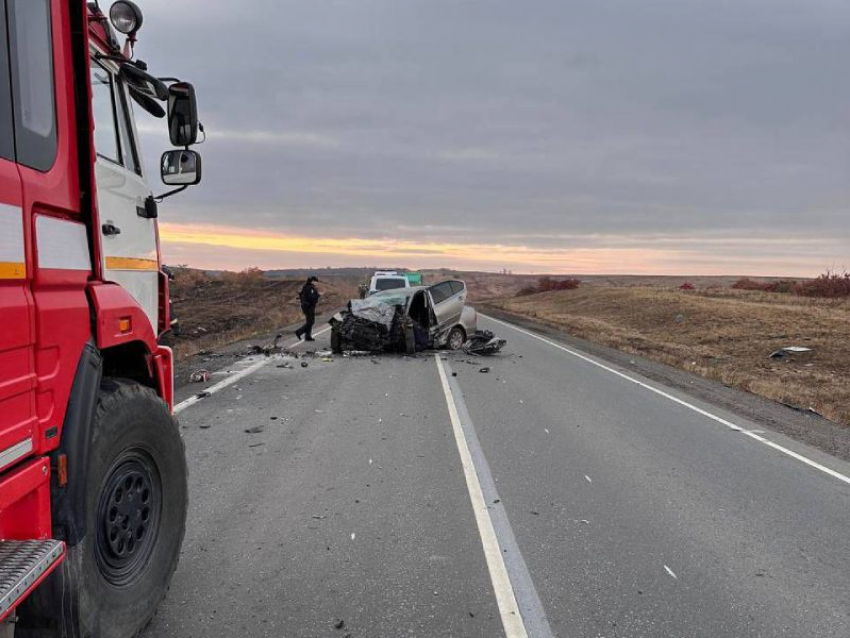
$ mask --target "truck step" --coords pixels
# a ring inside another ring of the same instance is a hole
[[[55,540],[10,540],[0,541],[0,619],[21,602],[32,586],[59,564],[60,560],[64,554],[64,542]]]

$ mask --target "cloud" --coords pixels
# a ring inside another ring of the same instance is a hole
[[[732,2],[654,0],[542,1],[530,6],[499,0],[378,0],[305,2],[256,0],[247,6],[227,0],[177,3],[149,0],[137,50],[155,74],[184,76],[195,83],[208,139],[199,149],[204,159],[204,183],[162,204],[163,218],[176,223],[266,229],[277,234],[481,246],[520,244],[544,253],[562,236],[576,249],[602,236],[631,237],[645,250],[698,250],[704,271],[741,266],[813,273],[850,254],[850,90],[843,61],[850,58],[850,4],[833,0],[744,0]],[[140,124],[150,162],[168,145],[162,121],[143,120]],[[551,267],[569,271],[579,253],[560,253]],[[639,254],[620,253],[622,270],[642,268]],[[774,245],[776,255],[754,240],[783,241],[789,237],[803,240]],[[821,262],[806,242],[821,242]],[[735,247],[715,241],[719,234],[732,239]]]
[[[214,129],[209,134],[211,139],[218,141],[252,144],[270,145],[276,147],[313,148],[334,148],[340,145],[340,141],[332,136],[303,131],[238,130]]]

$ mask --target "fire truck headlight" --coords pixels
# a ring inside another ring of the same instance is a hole
[[[120,32],[127,35],[131,35],[136,33],[142,25],[143,19],[142,13],[140,9],[135,3],[128,0],[118,0],[112,4],[109,13],[111,22],[115,29]]]

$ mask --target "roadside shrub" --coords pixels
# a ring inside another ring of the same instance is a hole
[[[172,293],[177,289],[187,289],[198,288],[212,281],[212,277],[203,270],[193,269],[183,265],[171,268],[176,278],[171,285]]]
[[[695,286],[692,283],[688,282],[684,282],[679,288],[682,290],[695,290]]]
[[[222,279],[226,282],[240,284],[254,283],[262,281],[265,279],[264,271],[257,267],[250,267],[238,272],[225,271],[222,275]]]
[[[798,295],[810,297],[837,298],[846,297],[850,297],[850,272],[839,273],[831,271],[828,271],[815,279],[796,284],[795,291]]]
[[[791,293],[795,292],[796,288],[799,284],[796,280],[781,280],[767,284],[766,290],[769,292],[780,293]]]
[[[734,289],[747,290],[768,291],[770,284],[763,282],[756,281],[746,277],[744,277],[735,282],[731,287]]]
[[[555,291],[576,289],[580,286],[581,281],[573,278],[561,280],[554,279],[550,277],[543,277],[538,280],[536,285],[524,287],[517,292],[515,296],[525,296],[538,293]]]
[[[837,298],[850,297],[850,272],[841,272],[828,271],[814,279],[802,282],[794,280],[782,280],[771,282],[760,282],[745,277],[740,279],[731,286],[735,289],[748,290],[753,290],[776,293],[791,293],[808,297]]]
[[[580,284],[580,280],[571,278],[563,280],[556,280],[549,277],[543,277],[538,280],[537,288],[538,292],[544,292],[560,290],[570,290],[578,288]]]
[[[740,279],[732,285],[732,289],[753,290],[775,293],[794,293],[800,284],[795,280],[782,280],[770,282],[766,282],[756,281],[745,277]]]
[[[534,294],[540,291],[534,286],[525,286],[519,290],[516,294],[516,296],[526,296]]]

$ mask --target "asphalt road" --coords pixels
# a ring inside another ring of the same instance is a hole
[[[213,375],[211,396],[181,405],[179,416],[189,456],[191,505],[184,551],[169,594],[145,637],[273,636],[286,638],[439,636],[472,637],[829,637],[850,637],[850,465],[720,409],[549,340],[488,320],[481,320],[510,341],[502,356],[484,359],[460,354],[366,357],[253,358]],[[180,401],[204,386],[181,388]],[[315,345],[327,348],[326,333]]]

